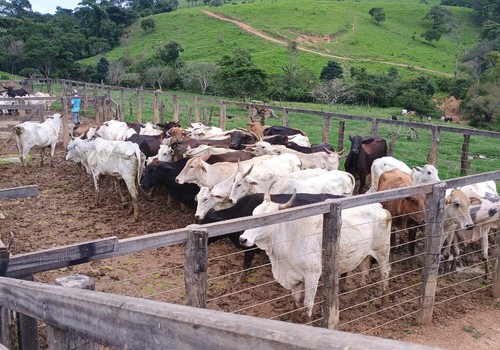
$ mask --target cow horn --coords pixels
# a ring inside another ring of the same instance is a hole
[[[344,148],[339,152],[336,153],[339,155],[339,156],[343,154],[346,149]]]
[[[247,171],[246,171],[242,173],[242,177],[246,177],[252,170],[253,168],[253,164],[252,164]]]
[[[272,182],[269,187],[266,191],[264,195],[264,201],[270,202],[271,200],[271,190],[276,181],[276,180]]]
[[[249,130],[247,131],[254,137],[256,141],[262,141],[263,139],[254,132]]]
[[[296,197],[297,193],[295,188],[291,197],[287,203],[281,204],[278,206],[278,210],[286,209],[292,207],[292,205]]]

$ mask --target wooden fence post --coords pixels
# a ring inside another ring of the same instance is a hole
[[[226,106],[224,102],[225,101],[221,101],[220,106],[220,114],[219,127],[223,130],[225,130],[226,124]]]
[[[18,341],[19,349],[26,350],[39,350],[38,328],[38,324],[37,320],[26,315],[19,313],[17,318],[18,324]],[[30,275],[23,278],[23,280],[34,281],[34,277]]]
[[[496,258],[496,260],[495,265],[493,270],[494,272],[492,280],[493,280],[492,295],[492,297],[496,298],[500,298],[500,232],[497,231],[495,236],[495,243],[496,247],[492,255],[492,258]],[[497,229],[498,231],[498,227],[500,227],[500,220],[498,222]]]
[[[393,132],[392,138],[390,142],[388,147],[387,156],[391,156],[392,157],[394,153],[395,147],[396,142],[399,135],[399,130]]]
[[[46,80],[47,84],[47,93],[52,94],[52,83],[51,85],[52,79],[48,79]]]
[[[141,91],[140,89],[136,89],[136,94],[137,112],[137,122],[141,123],[142,121],[142,113],[141,96]]]
[[[83,97],[82,100],[82,107],[81,109],[86,111],[88,107],[89,102],[88,101],[88,84],[86,83],[83,85],[83,89],[81,97]]]
[[[251,104],[247,105],[248,113],[249,120],[250,119],[253,117],[254,109],[253,104],[249,103]]]
[[[202,120],[203,124],[207,125],[207,109],[204,105],[203,107],[203,111],[202,118],[203,118]]]
[[[72,120],[72,116],[70,112],[68,110],[68,100],[67,98],[64,94],[61,99],[63,117],[62,120],[63,143],[65,150],[69,143],[68,117]]]
[[[173,117],[174,121],[178,122],[179,120],[179,104],[178,97],[177,95],[173,95]]]
[[[198,96],[196,96],[195,99],[195,122],[200,122],[200,100]]]
[[[371,127],[371,136],[377,136],[378,134],[378,120],[376,118],[372,118]]]
[[[341,224],[342,223],[341,214],[341,203],[332,203],[329,213],[323,214],[322,263],[323,268],[322,273],[322,280],[324,284],[324,302],[322,305],[322,327],[330,329],[336,328],[339,322],[339,301],[338,297],[339,293],[339,248]]]
[[[12,313],[9,309],[5,308],[0,308],[0,343],[4,345],[6,348],[11,349],[13,341],[11,337],[13,334],[11,331],[11,327],[13,327],[13,320]],[[10,251],[6,248],[0,248],[0,276],[6,276],[10,254]]]
[[[322,142],[324,143],[328,143],[329,141],[329,136],[330,122],[330,118],[327,116],[326,115],[323,119],[322,136]]]
[[[61,80],[61,96],[66,96],[66,85],[65,80]]]
[[[430,151],[429,152],[428,156],[427,163],[432,165],[436,165],[438,157],[439,146],[440,140],[440,131],[439,126],[433,125],[432,128],[432,146]]]
[[[288,108],[283,108],[283,112],[282,121],[283,126],[285,126],[289,127],[289,113]]]
[[[154,112],[153,119],[153,124],[156,125],[158,124],[159,120],[159,96],[160,92],[159,91],[155,91],[154,93],[153,108]]]
[[[432,319],[440,259],[441,246],[442,244],[441,240],[443,229],[443,223],[444,215],[446,183],[438,183],[433,186],[433,191],[426,196],[426,206],[428,209],[426,217],[426,234],[427,238],[425,242],[425,247],[426,251],[421,289],[420,288],[421,295],[419,301],[419,312],[417,316],[417,322],[421,324],[430,324]]]
[[[203,308],[206,308],[206,287],[207,277],[208,255],[208,233],[206,229],[195,229],[189,230],[186,248],[185,275],[186,297],[186,302],[188,306]]]
[[[341,120],[339,122],[338,142],[338,146],[337,151],[340,152],[344,147],[344,139],[345,125],[345,121]]]
[[[468,160],[469,150],[470,135],[464,134],[464,141],[462,147],[461,163],[460,170],[460,176],[464,176],[469,175],[470,165],[470,161]]]
[[[70,332],[51,326],[47,323],[47,338],[48,348],[51,350],[97,350],[100,346],[97,344],[82,338]],[[57,278],[56,277],[55,284],[68,288],[75,288],[91,290],[95,290],[95,283],[89,276],[77,274],[78,275],[74,275]]]
[[[122,86],[120,89],[120,116],[119,120],[122,121],[126,120],[125,119],[125,90]]]

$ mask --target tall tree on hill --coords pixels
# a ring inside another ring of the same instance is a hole
[[[369,14],[372,18],[372,20],[376,23],[374,24],[380,25],[386,18],[384,9],[379,7],[374,7],[369,10]]]
[[[340,64],[335,61],[328,61],[327,65],[323,68],[320,74],[320,80],[322,81],[326,81],[334,79],[342,79],[343,77],[343,69]]]
[[[264,71],[256,67],[251,58],[250,54],[246,50],[236,49],[232,56],[224,55],[220,60],[218,64],[220,68],[215,78],[215,87],[217,92],[225,96],[232,97],[237,97],[245,99],[252,97],[260,98],[266,93],[267,85],[267,76]]]
[[[156,57],[164,63],[164,64],[174,66],[178,63],[180,55],[184,50],[180,44],[174,41],[169,41],[165,46],[157,48]]]

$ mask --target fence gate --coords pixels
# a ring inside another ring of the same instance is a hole
[[[8,100],[19,101],[19,99],[2,99],[0,102],[0,153],[6,145],[11,141],[13,137],[12,128],[16,125],[25,121],[35,121],[44,122],[44,105],[15,105],[5,104]]]

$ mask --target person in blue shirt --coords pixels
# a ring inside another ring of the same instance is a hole
[[[74,93],[73,97],[71,101],[71,110],[73,118],[73,121],[75,126],[80,124],[79,117],[80,108],[81,102],[80,98],[79,98],[77,90],[74,90],[73,93]]]

